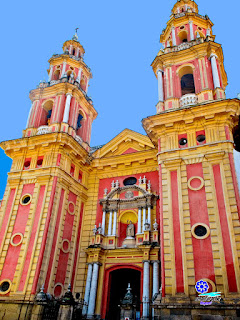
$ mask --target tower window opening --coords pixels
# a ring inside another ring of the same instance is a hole
[[[83,116],[79,113],[78,117],[77,122],[76,130],[80,129],[82,127],[82,123],[81,122],[83,118]]]
[[[60,71],[58,68],[54,73],[53,80],[59,80],[60,78]]]
[[[73,48],[72,53],[72,55],[75,55],[75,48]]]
[[[188,94],[195,93],[195,89],[194,80],[193,74],[186,74],[182,76],[181,81],[181,87],[182,95]]]
[[[53,106],[53,102],[52,100],[48,100],[46,101],[45,101],[42,107],[43,107],[43,111],[44,115],[42,117],[41,121],[40,126],[43,125],[49,125],[51,120]]]
[[[72,69],[67,72],[67,77],[68,81],[72,79],[75,79],[75,75],[73,71],[72,70]]]

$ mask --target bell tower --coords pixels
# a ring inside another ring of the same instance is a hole
[[[85,51],[79,42],[77,32],[71,40],[66,41],[63,45],[63,54],[55,54],[49,59],[50,66],[48,71],[49,75],[49,82],[41,82],[38,87],[30,92],[30,98],[32,102],[32,106],[29,115],[26,129],[23,134],[24,137],[28,137],[53,132],[66,132],[76,140],[88,151],[90,142],[92,121],[95,119],[97,114],[93,106],[92,100],[87,94],[89,81],[92,77],[91,70],[85,63],[83,58]]]
[[[213,24],[207,15],[203,16],[198,13],[198,6],[194,1],[188,0],[182,0],[177,2],[173,8],[171,17],[161,35],[160,40],[164,48],[160,50],[157,56],[152,63],[153,70],[158,80],[159,101],[157,105],[157,113],[165,110],[169,110],[190,105],[203,104],[210,101],[225,99],[225,89],[227,85],[227,78],[223,63],[223,54],[221,45],[214,42],[215,37],[212,33],[212,28]]]
[[[239,99],[226,99],[225,92],[227,78],[223,63],[223,54],[221,45],[215,42],[215,37],[212,33],[213,24],[208,16],[199,15],[197,3],[190,0],[179,0],[173,7],[171,17],[161,35],[160,40],[163,46],[152,63],[153,70],[158,80],[158,93],[157,114],[143,119],[143,125],[148,135],[158,149],[160,213],[161,257],[161,279],[162,293],[155,302],[157,314],[170,319],[172,315],[187,315],[191,316],[204,314],[211,315],[217,314],[212,305],[202,306],[196,299],[197,293],[196,286],[202,279],[208,286],[208,292],[220,292],[225,305],[218,314],[223,316],[240,314],[236,306],[232,307],[240,293],[240,199],[233,155],[234,148],[240,145],[237,140],[239,124],[240,103]],[[170,312],[169,306],[176,308]]]
[[[87,195],[88,178],[90,170],[89,149],[92,121],[96,118],[97,114],[91,99],[87,94],[89,81],[92,76],[90,68],[84,62],[84,50],[79,41],[76,33],[72,39],[63,43],[63,54],[54,54],[49,61],[49,81],[40,83],[37,88],[30,92],[30,97],[32,104],[28,119],[26,128],[23,132],[23,138],[2,142],[1,146],[5,152],[13,161],[1,207],[0,222],[0,309],[8,311],[8,319],[14,319],[21,305],[24,311],[26,301],[32,302],[40,287],[44,284],[45,291],[57,297],[61,296],[67,289],[69,283],[74,287],[83,213]],[[1,304],[2,300],[9,302],[9,308]],[[11,304],[14,299],[15,303]]]

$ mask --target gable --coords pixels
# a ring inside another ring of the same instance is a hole
[[[146,136],[128,129],[125,129],[119,134],[106,144],[100,149],[94,152],[93,155],[95,158],[99,158],[116,156],[133,153],[149,150],[153,149],[154,147],[150,139]]]

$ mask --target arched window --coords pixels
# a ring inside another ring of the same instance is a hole
[[[181,84],[181,92],[182,96],[188,94],[195,93],[195,86],[194,82],[193,69],[191,66],[183,66],[178,72]]]
[[[75,48],[73,48],[72,53],[72,55],[75,55]]]

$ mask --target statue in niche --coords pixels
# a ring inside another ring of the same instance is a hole
[[[131,220],[126,222],[128,223],[129,221],[129,223],[126,230],[126,237],[129,238],[134,238],[135,234],[134,225]]]

